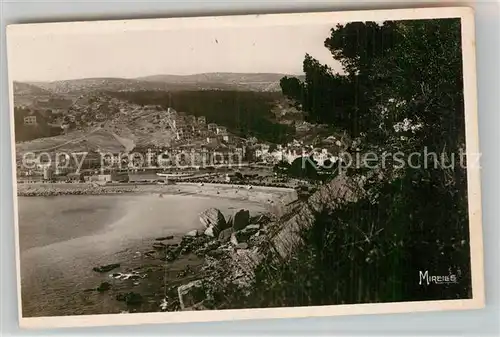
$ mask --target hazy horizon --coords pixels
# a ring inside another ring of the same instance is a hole
[[[212,72],[207,72],[187,74],[174,74],[170,73],[152,74],[135,77],[119,77],[103,76],[93,77],[71,78],[55,80],[18,80],[14,79],[13,82],[28,83],[47,83],[65,81],[89,80],[94,79],[114,79],[137,80],[141,80],[144,78],[155,76],[169,76],[186,77],[199,75],[218,74],[236,74],[253,75],[266,74],[275,75],[302,76],[306,75],[303,73],[298,73],[294,74],[292,73],[270,72],[239,72],[216,71]]]
[[[46,82],[98,78],[112,78],[133,79],[157,75],[183,76],[210,73],[273,73],[299,76],[303,75],[302,64],[306,53],[331,67],[336,71],[341,71],[341,67],[324,45],[325,40],[336,23],[320,23],[307,25],[287,25],[197,29],[193,27],[158,30],[136,30],[113,32],[67,32],[62,30],[52,34],[43,32],[17,36],[9,46],[10,66],[10,78],[17,82]]]

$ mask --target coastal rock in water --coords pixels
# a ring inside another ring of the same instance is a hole
[[[232,228],[227,228],[219,233],[218,239],[220,243],[225,243],[229,241],[233,232]]]
[[[108,282],[102,282],[99,286],[98,288],[97,286],[97,291],[102,292],[109,290],[111,288],[111,284]]]
[[[94,267],[93,270],[93,271],[101,273],[108,272],[121,266],[117,263],[115,264],[111,264],[98,267]]]
[[[248,210],[244,210],[242,209],[235,213],[233,219],[233,224],[232,226],[234,231],[237,231],[243,229],[249,224],[250,214]]]
[[[202,302],[206,297],[206,293],[203,284],[202,280],[196,280],[184,285],[178,286],[178,294],[181,310],[185,310],[193,306],[198,303]]]
[[[174,236],[172,235],[168,235],[170,236],[160,237],[159,237],[154,240],[158,241],[161,241],[170,240],[174,238]]]
[[[167,246],[163,243],[159,242],[155,242],[154,244],[153,242],[153,248],[156,249],[166,249]]]
[[[209,208],[201,213],[200,216],[200,220],[205,227],[206,228],[212,227],[216,227],[219,231],[225,229],[226,227],[226,222],[224,217],[220,210],[219,210],[215,208]]]

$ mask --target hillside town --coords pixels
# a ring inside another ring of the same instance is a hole
[[[311,139],[313,125],[303,121],[293,121],[298,137],[287,143],[279,144],[263,141],[253,136],[243,138],[230,131],[227,127],[207,120],[206,116],[198,116],[157,105],[135,105],[102,95],[81,95],[66,111],[54,110],[44,114],[28,107],[20,107],[17,112],[24,128],[60,128],[61,137],[67,137],[71,139],[48,148],[27,149],[17,153],[17,174],[19,183],[30,183],[51,182],[104,184],[115,183],[164,183],[178,180],[199,182],[240,183],[277,186],[296,186],[299,180],[280,175],[276,168],[277,164],[290,165],[299,158],[309,158],[320,167],[332,165],[345,145],[340,136],[320,134]],[[108,138],[117,146],[106,146],[102,141]],[[83,136],[76,136],[79,131]]]

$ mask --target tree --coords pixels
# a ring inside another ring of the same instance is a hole
[[[305,179],[312,179],[314,180],[318,178],[317,168],[318,166],[316,161],[311,157],[299,157],[294,160],[291,164],[288,170],[288,174],[293,177]]]
[[[304,85],[298,78],[294,77],[289,77],[285,76],[280,80],[280,84],[282,91],[283,94],[287,96],[297,98],[298,102],[302,102],[304,98],[305,89]]]
[[[303,62],[303,70],[306,75],[304,83],[295,78],[284,77],[280,84],[284,95],[297,101],[309,115],[309,121],[332,124],[348,131],[354,136],[366,131],[374,126],[370,110],[373,100],[374,87],[378,85],[373,79],[374,64],[380,59],[386,57],[398,36],[395,23],[387,22],[382,25],[372,22],[356,22],[345,25],[338,25],[331,30],[331,35],[324,42],[325,47],[329,49],[333,58],[341,62],[345,74],[341,75],[307,54]]]
[[[303,83],[304,96],[294,96],[317,122],[324,122],[343,127],[355,137],[365,132],[364,147],[382,153],[400,151],[405,154],[427,150],[441,156],[443,150],[456,157],[447,163],[451,168],[441,167],[442,160],[433,161],[431,156],[427,166],[396,168],[391,163],[373,176],[384,178],[368,182],[364,187],[367,192],[366,196],[352,206],[340,219],[347,231],[351,228],[370,228],[376,232],[379,225],[384,234],[376,242],[388,255],[381,260],[388,279],[392,280],[381,294],[386,299],[414,300],[470,297],[470,261],[467,189],[467,170],[460,165],[458,154],[465,144],[465,117],[463,96],[460,18],[386,22],[382,25],[374,23],[353,23],[332,29],[330,37],[325,40],[325,45],[344,68],[345,75],[334,74],[330,69],[306,55],[304,62],[306,79]],[[422,288],[415,281],[415,269],[460,273],[461,283],[437,289]],[[418,129],[394,128],[400,122],[418,123]],[[305,171],[294,162],[290,171],[299,176],[306,176]],[[345,82],[346,91],[329,91],[336,86],[334,79]],[[334,112],[332,102],[340,100],[343,113]],[[365,211],[375,205],[367,216],[355,218],[351,216]],[[330,92],[335,98],[324,98]],[[362,259],[355,264],[363,264]]]
[[[377,60],[374,66],[378,71],[372,71],[370,78],[379,83],[390,83],[392,84],[375,87],[376,96],[384,102],[391,98],[395,98],[404,103],[398,107],[397,116],[392,116],[392,120],[400,120],[404,118],[417,119],[421,121],[425,130],[420,136],[421,143],[434,148],[446,145],[448,149],[455,150],[465,142],[465,128],[462,73],[461,40],[460,20],[452,19],[443,19],[439,20],[417,20],[396,24],[397,30],[402,37],[397,45],[392,48],[390,53],[387,57]]]

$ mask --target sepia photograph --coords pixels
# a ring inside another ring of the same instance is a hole
[[[480,154],[478,145],[473,11],[467,7],[422,9],[97,21],[10,25],[7,32],[14,170],[19,311],[21,325],[28,327],[129,324],[464,309],[481,308],[484,304],[480,180]]]

